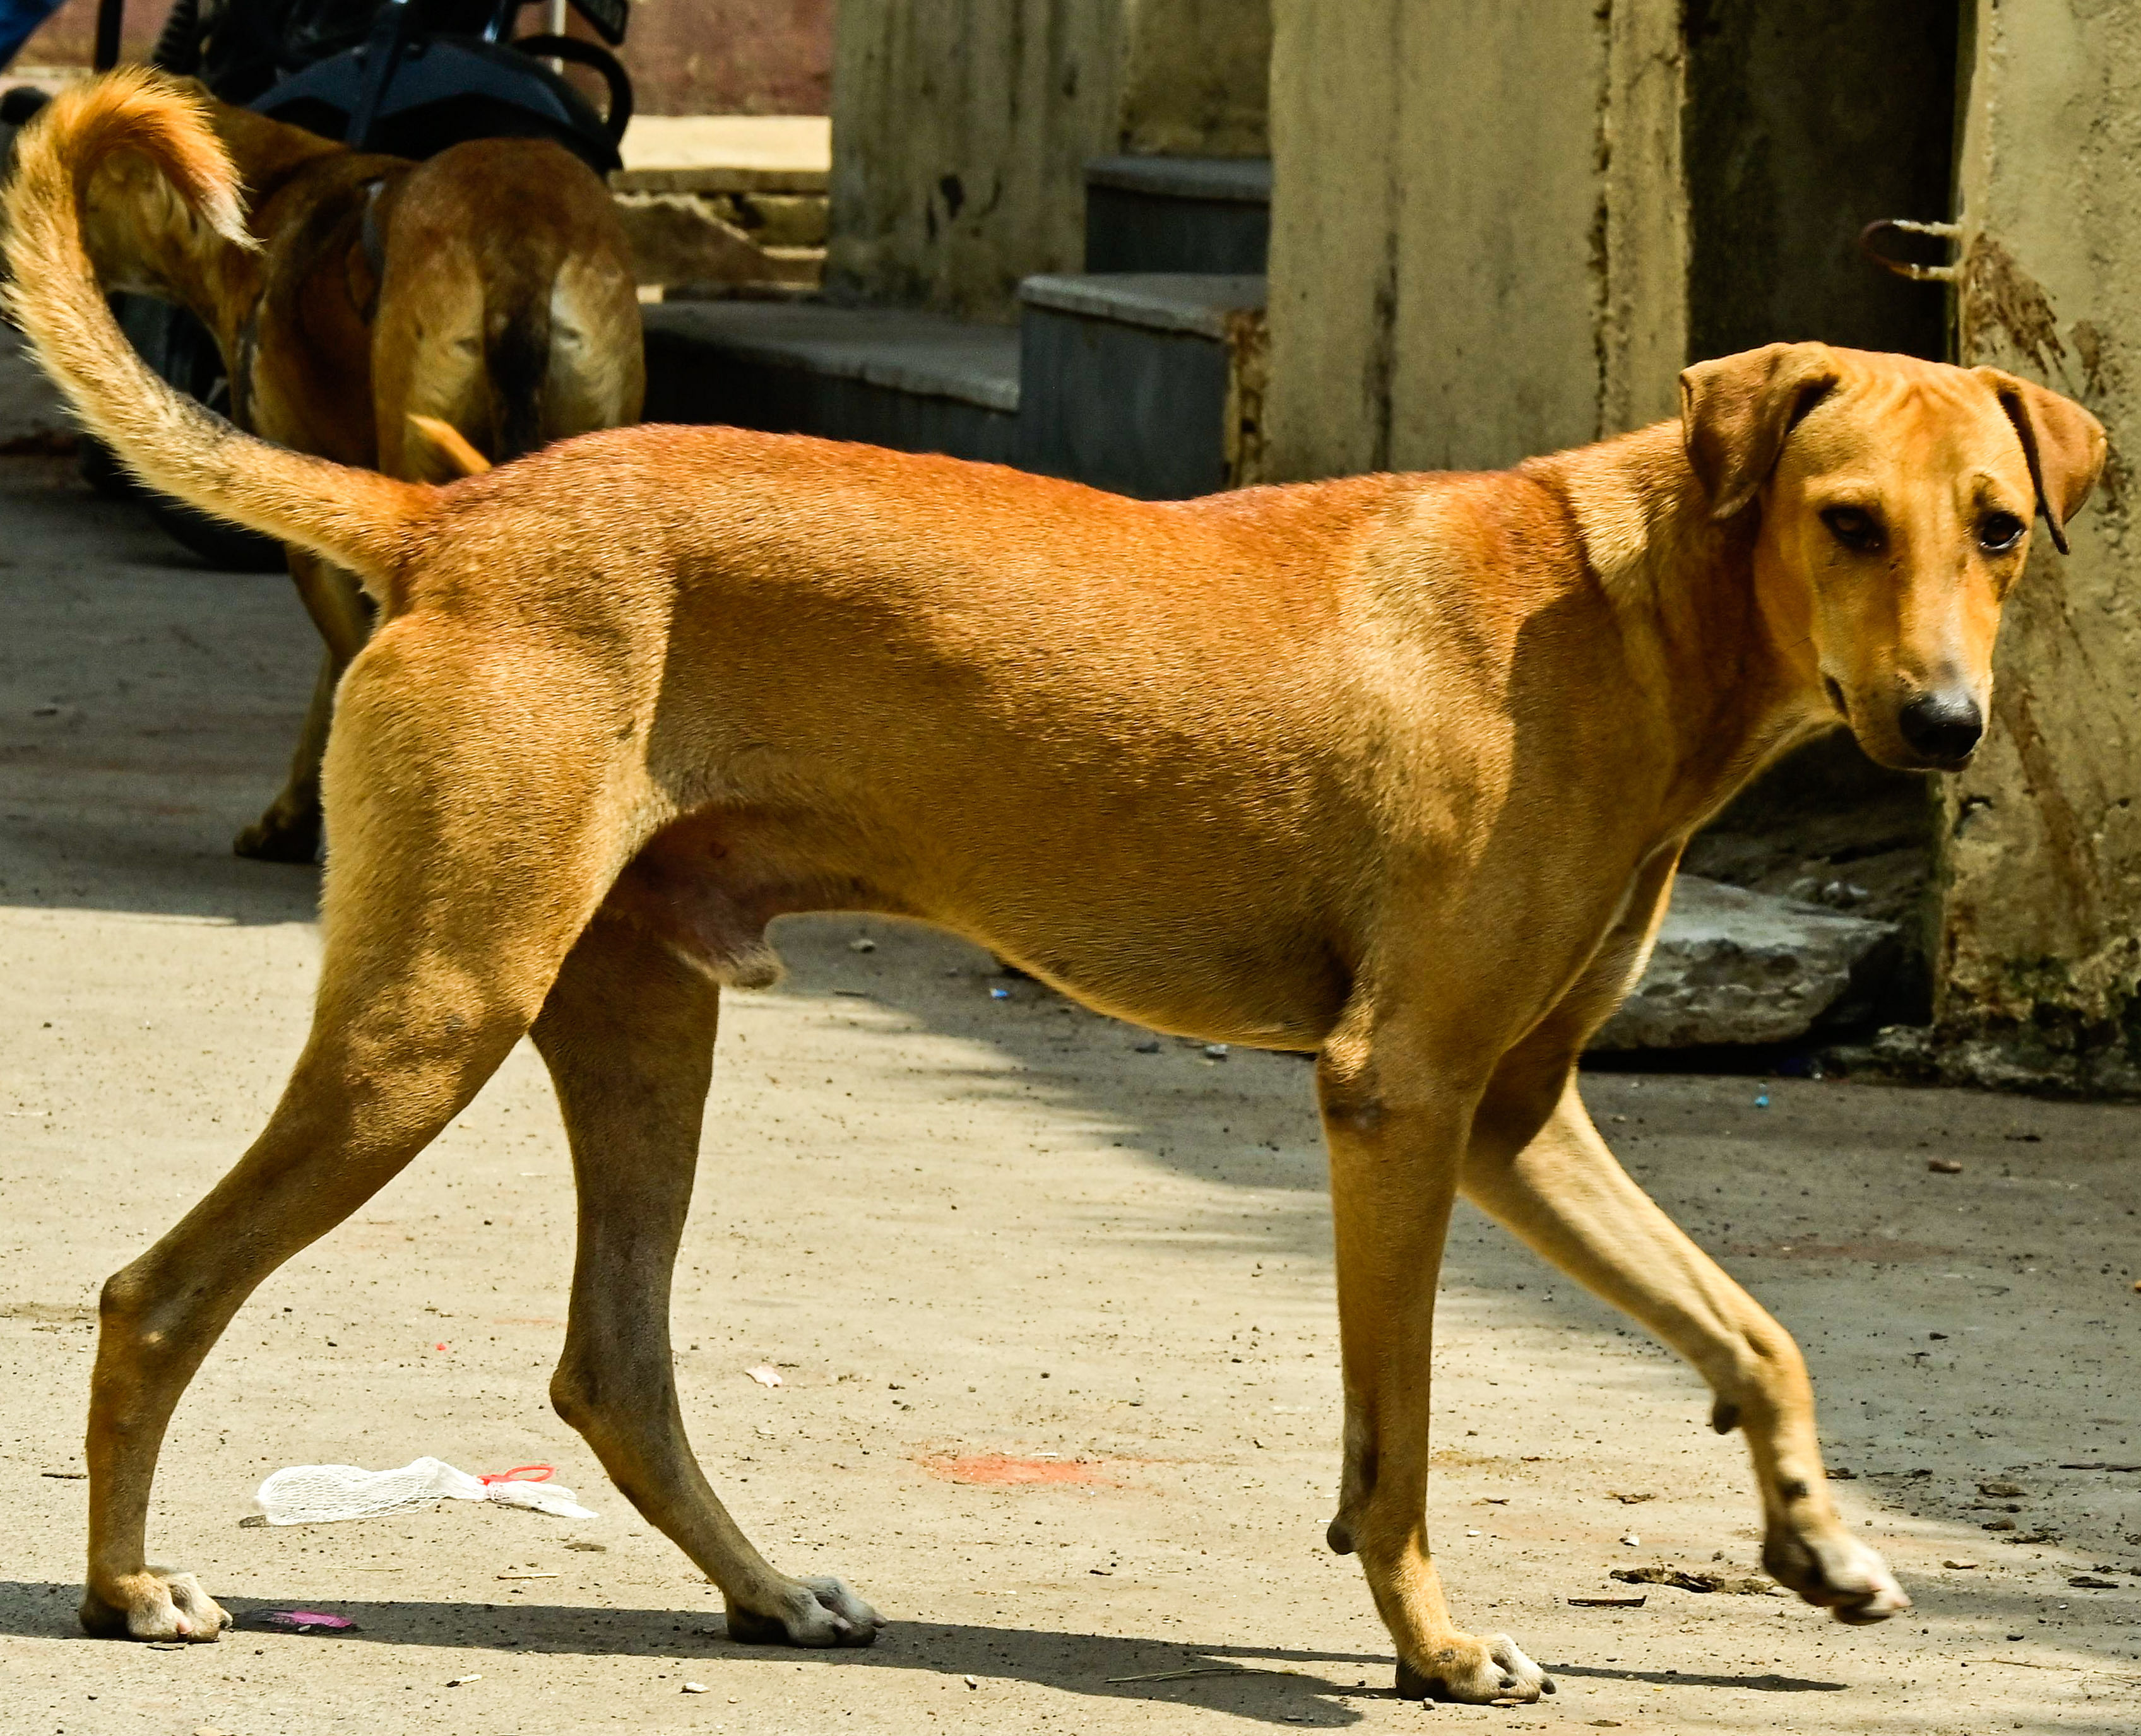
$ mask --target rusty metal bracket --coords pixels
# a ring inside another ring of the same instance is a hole
[[[1884,230],[1934,237],[1950,241],[1960,239],[1965,232],[1961,224],[1944,222],[1922,222],[1907,219],[1878,219],[1866,225],[1858,236],[1858,247],[1869,260],[1889,272],[1911,280],[1953,283],[1958,278],[1959,267],[1954,263],[1926,266],[1892,258],[1879,250],[1875,239]]]

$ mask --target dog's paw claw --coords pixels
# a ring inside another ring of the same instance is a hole
[[[86,1590],[77,1613],[82,1627],[93,1636],[151,1641],[216,1642],[234,1619],[209,1596],[194,1574],[150,1567],[121,1581],[111,1597],[91,1589]]]
[[[726,1623],[729,1637],[740,1643],[755,1645],[788,1645],[816,1649],[863,1647],[873,1645],[885,1620],[843,1581],[830,1576],[797,1581],[780,1611],[773,1614],[745,1610],[732,1603],[728,1606]]]
[[[1557,1691],[1555,1683],[1504,1634],[1478,1639],[1460,1638],[1430,1653],[1425,1669],[1416,1667],[1400,1656],[1396,1668],[1395,1690],[1399,1699],[1481,1704],[1495,1703],[1529,1704]]]
[[[1878,1552],[1845,1533],[1811,1535],[1774,1531],[1765,1542],[1762,1564],[1771,1576],[1811,1605],[1828,1608],[1837,1620],[1853,1625],[1871,1625],[1912,1608],[1911,1601]]]

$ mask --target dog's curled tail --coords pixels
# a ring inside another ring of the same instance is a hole
[[[49,103],[16,140],[13,173],[0,198],[0,220],[12,280],[0,295],[83,421],[147,484],[199,509],[329,558],[357,573],[381,606],[393,607],[396,576],[416,551],[435,490],[293,452],[244,434],[167,385],[140,361],[111,317],[84,242],[81,215],[86,190],[98,163],[113,152],[135,151],[153,160],[197,218],[236,246],[257,247],[244,227],[238,176],[200,102],[186,89],[145,70],[126,70],[71,86]]]

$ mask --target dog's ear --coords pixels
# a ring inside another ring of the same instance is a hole
[[[1839,378],[1837,360],[1827,347],[1818,343],[1776,344],[1692,366],[1679,376],[1684,442],[1690,464],[1709,498],[1714,519],[1730,519],[1749,505],[1774,468],[1789,432]]]
[[[2099,419],[2070,399],[2022,378],[1991,367],[1979,367],[1973,371],[1991,388],[2020,438],[2038,500],[2055,545],[2062,554],[2069,550],[2063,528],[2086,501],[2105,464],[2108,442]]]

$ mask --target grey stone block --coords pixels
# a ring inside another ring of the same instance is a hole
[[[1667,1049],[1785,1041],[1803,1035],[1850,988],[1853,970],[1897,937],[1896,925],[1850,917],[1684,874],[1680,876],[1651,961],[1636,990],[1592,1042],[1593,1050]]]
[[[1262,273],[1268,253],[1271,164],[1267,159],[1229,160],[1170,157],[1113,157],[1086,165],[1085,270],[1095,273]]]
[[[1189,274],[1086,274],[1033,277],[1023,282],[1018,463],[1022,467],[1144,499],[1184,499],[1218,491],[1230,484],[1228,417],[1236,363],[1234,337],[1242,320],[1260,317],[1267,294],[1262,277]]]
[[[1011,327],[972,325],[924,312],[808,303],[682,301],[645,309],[648,366],[647,420],[715,423],[846,440],[992,462],[1013,461],[1019,400],[1018,333]]]

